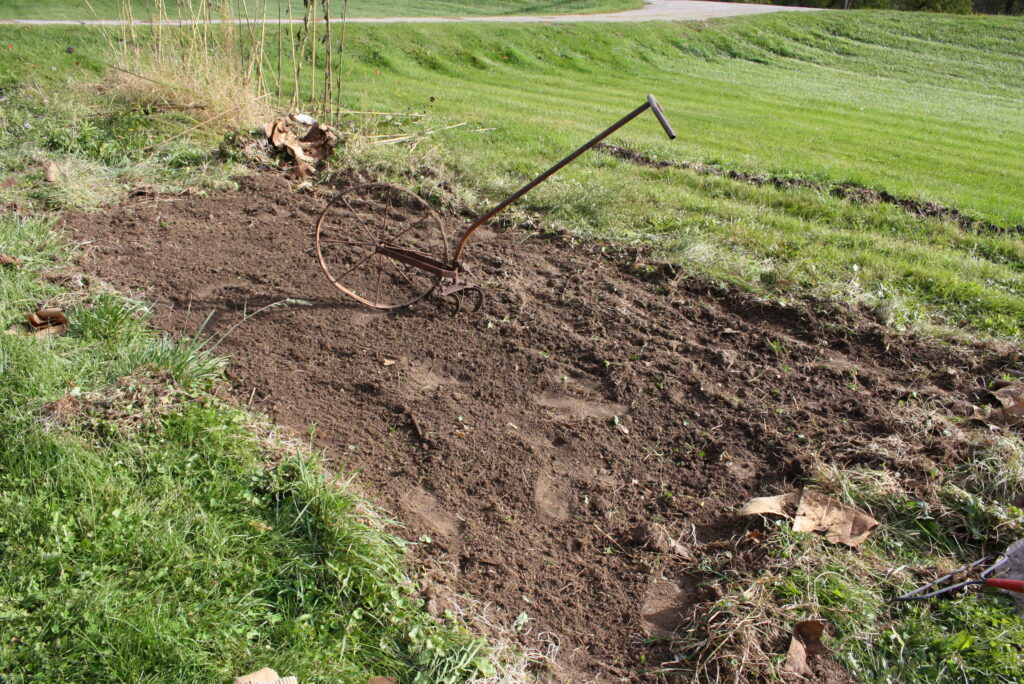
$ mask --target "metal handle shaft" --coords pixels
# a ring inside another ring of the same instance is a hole
[[[583,145],[575,151],[528,183],[475,221],[462,235],[454,252],[453,262],[457,264],[462,252],[472,233],[525,194],[619,129],[650,108],[655,114],[670,139],[676,137],[659,104],[653,95],[648,95],[647,101]]]
[[[653,94],[649,94],[648,97],[648,104],[661,124],[669,139],[675,139],[676,135],[670,124],[665,116],[664,112]]]

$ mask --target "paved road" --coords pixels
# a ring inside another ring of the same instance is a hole
[[[491,17],[420,17],[358,18],[348,19],[348,23],[458,23],[481,22],[526,23],[638,22],[662,20],[673,21],[688,21],[785,11],[814,11],[809,8],[727,2],[717,2],[709,0],[648,0],[648,4],[642,9],[615,13],[593,14],[537,15],[515,15]],[[119,25],[124,22],[116,20],[0,20],[0,24],[63,25]],[[162,23],[169,25],[189,24],[189,21],[170,20]],[[135,20],[136,25],[146,25],[152,22]],[[247,23],[246,19],[237,19],[235,23]],[[295,19],[292,23],[301,23],[302,19]],[[332,22],[340,22],[341,18],[334,18]],[[268,20],[266,22],[276,24],[277,20]],[[216,24],[222,20],[212,20]],[[260,23],[256,19],[251,23]]]

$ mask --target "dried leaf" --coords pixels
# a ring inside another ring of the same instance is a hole
[[[305,152],[314,159],[320,161],[328,159],[333,153],[333,151],[338,141],[338,135],[331,127],[319,124],[314,124],[309,131],[300,141]]]
[[[51,183],[55,183],[59,180],[60,174],[59,169],[55,163],[51,161],[48,165],[46,171],[44,178],[45,182]]]
[[[289,173],[293,178],[301,179],[313,173],[315,164],[330,157],[339,139],[338,133],[329,126],[317,123],[310,118],[311,125],[300,140],[293,127],[303,125],[306,119],[294,117],[282,117],[265,125],[264,132],[268,141],[275,149],[288,155],[296,163]]]
[[[296,677],[292,676],[281,678],[276,671],[270,668],[264,668],[256,672],[235,679],[233,684],[298,684]]]
[[[863,543],[879,525],[878,521],[855,508],[847,506],[816,491],[806,489],[802,492],[792,530],[800,532],[822,532],[829,541],[855,547]]]
[[[2,253],[0,253],[0,265],[18,267],[22,264],[21,260],[15,257]]]
[[[984,424],[993,429],[1000,427],[1012,427],[1024,421],[1024,383],[1017,381],[1010,382],[1002,381],[994,384],[995,389],[987,392],[998,405],[997,407],[975,407],[970,420]]]
[[[807,655],[816,655],[828,651],[820,641],[826,625],[825,620],[808,620],[800,622],[794,627],[793,634],[783,667],[784,671],[803,677],[812,677],[814,673],[807,660]]]
[[[999,387],[990,393],[999,403],[1002,408],[993,412],[1004,426],[1013,426],[1020,422],[1024,416],[1024,383],[1018,382],[999,383]]]
[[[35,330],[32,334],[36,337],[41,339],[59,337],[67,333],[67,325],[62,324],[52,326]]]
[[[57,308],[46,308],[38,310],[34,313],[27,316],[29,326],[34,330],[43,330],[59,326],[66,326],[68,322],[67,318],[61,310]]]
[[[17,184],[18,180],[16,176],[9,176],[0,183],[0,189],[8,189],[15,186]]]
[[[764,535],[762,531],[754,529],[752,530],[748,530],[740,541],[740,543],[751,543],[756,544],[760,543]]]
[[[878,522],[863,512],[843,504],[812,490],[804,489],[801,493],[793,492],[771,497],[761,497],[750,500],[736,513],[741,516],[760,515],[777,515],[794,520],[793,530],[803,532],[823,532],[829,541],[855,547],[863,543],[878,526]],[[795,517],[791,512],[796,505]]]
[[[793,517],[790,511],[798,502],[801,496],[797,491],[781,495],[768,497],[761,497],[752,499],[739,509],[737,514],[741,516],[762,515],[777,515],[789,518]]]

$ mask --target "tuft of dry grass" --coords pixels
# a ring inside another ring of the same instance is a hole
[[[114,96],[141,109],[164,109],[201,112],[195,117],[200,124],[219,127],[248,128],[265,122],[271,115],[271,108],[267,101],[269,94],[263,68],[266,43],[264,32],[251,23],[215,22],[216,12],[226,12],[226,5],[221,4],[217,10],[211,0],[197,0],[192,3],[177,3],[172,14],[163,0],[155,0],[151,15],[146,19],[182,21],[182,27],[169,28],[160,24],[144,27],[127,24],[120,28],[120,37],[110,40],[116,73],[111,78],[111,91]],[[129,1],[122,4],[122,19],[136,19]]]

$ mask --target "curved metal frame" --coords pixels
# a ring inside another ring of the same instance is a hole
[[[348,205],[345,194],[340,193],[327,204],[317,221],[315,233],[315,246],[319,264],[332,285],[348,296],[369,307],[379,310],[393,310],[408,307],[422,300],[431,294],[441,282],[443,275],[437,274],[432,284],[423,293],[408,301],[396,304],[384,304],[372,302],[338,282],[327,263],[321,245],[321,238],[323,226],[328,213],[340,200]],[[448,238],[444,231],[444,224],[440,217],[429,204],[414,192],[401,186],[380,182],[363,184],[347,189],[347,193],[373,187],[385,187],[400,191],[414,198],[428,214],[428,219],[434,222],[441,238],[443,257],[446,263],[448,256]],[[396,259],[388,254],[389,249],[395,247],[385,242],[378,242],[372,254],[380,254],[387,258]],[[429,255],[422,254],[426,259],[433,260]],[[349,211],[355,214],[354,208],[348,206]]]

